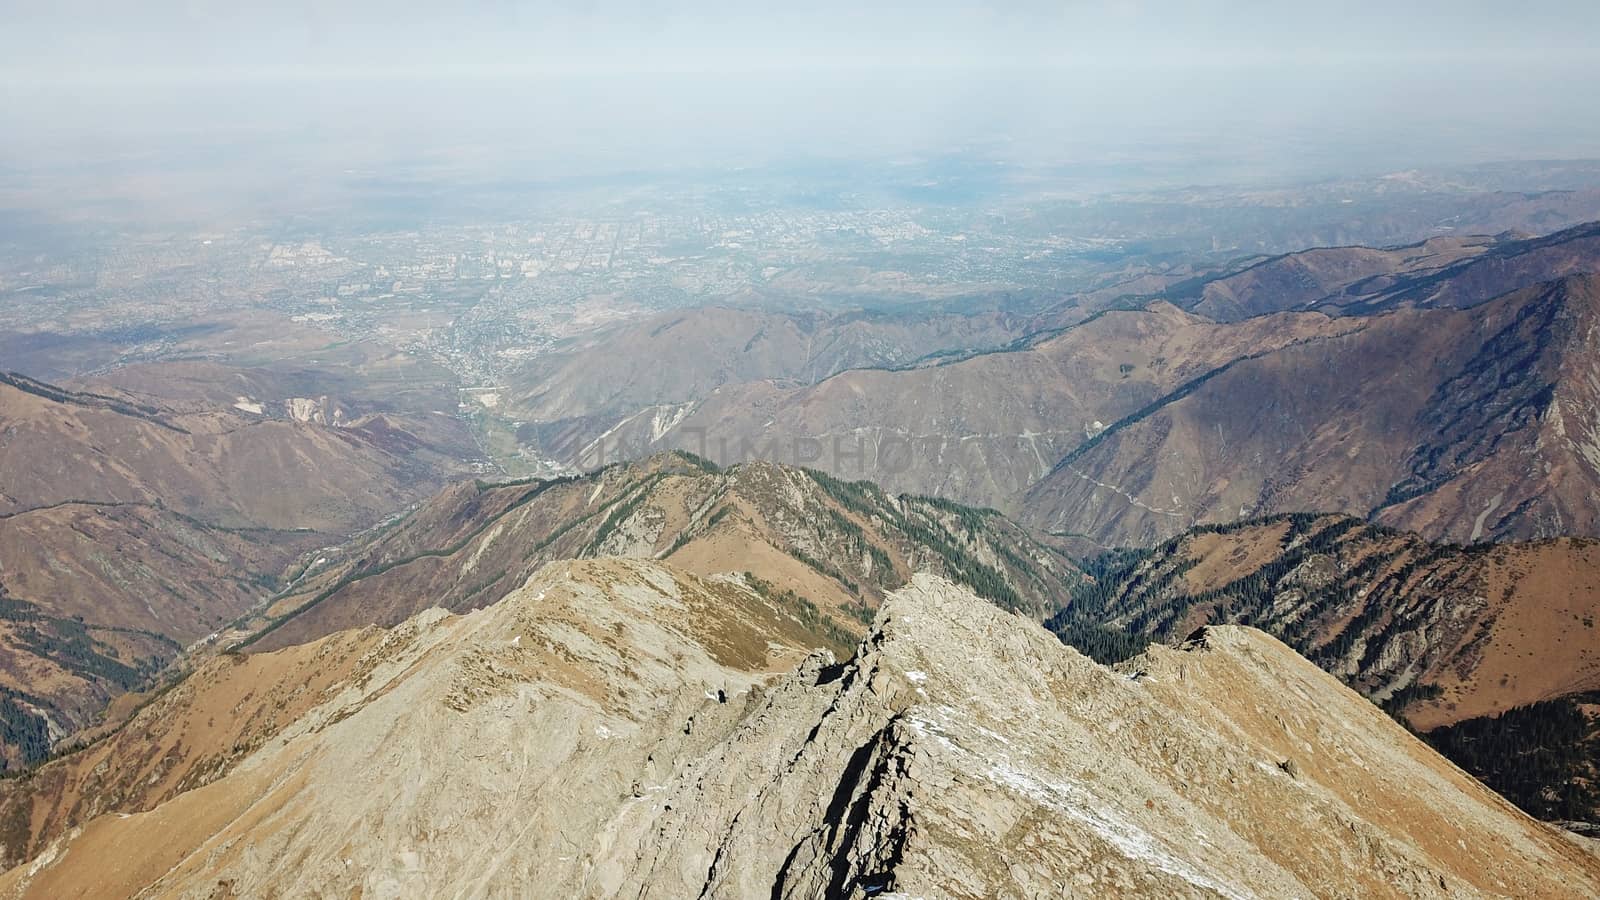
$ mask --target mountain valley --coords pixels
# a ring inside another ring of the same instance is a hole
[[[299,555],[349,536],[464,471],[447,439],[442,451],[407,429],[405,420],[374,414],[336,423],[296,419],[284,411],[276,418],[217,404],[161,403],[143,394],[76,390],[0,373],[0,602],[5,620],[0,642],[9,663],[0,669],[0,737],[7,769],[21,768],[47,755],[51,745],[94,723],[102,709],[121,692],[141,688],[184,649],[244,613],[269,592]]]
[[[250,40],[282,50],[242,85],[189,78],[168,99],[177,130],[142,106],[115,107],[130,132],[78,147],[52,124],[97,91],[80,84],[0,159],[0,898],[512,897],[777,898],[1600,898],[1600,170],[1583,115],[1549,121],[1572,83],[1420,56],[1404,77],[1381,70],[1396,36],[1451,41],[1487,12],[1451,10],[1444,26],[1397,7],[1303,48],[1281,30],[1310,11],[1236,16],[1214,33],[1194,10],[1170,47],[1141,31],[1139,75],[1088,62],[1039,15],[982,9],[966,23],[1012,22],[1006,50],[1048,45],[1049,67],[997,94],[961,48],[851,34],[879,12],[843,8],[825,31],[789,30],[817,12],[724,11],[684,29],[683,12],[542,11],[539,40],[465,6],[431,31],[462,35],[454,89],[433,93],[426,54],[401,56],[409,89],[380,126],[367,109],[389,82],[361,52],[315,61],[353,20],[272,9]],[[833,81],[793,78],[783,53],[750,54],[750,72],[716,75],[718,41],[748,18],[788,40],[863,59]],[[1474,131],[1433,109],[1470,83],[1484,109],[1533,78],[1539,88]],[[571,16],[610,36],[639,26],[637,53],[572,56]],[[1517,29],[1594,32],[1518,8],[1479,37],[1515,56]],[[874,101],[878,67],[929,95],[921,106]],[[256,115],[260,87],[293,99],[300,129]],[[802,110],[816,97],[853,124],[818,137]],[[220,28],[186,12],[141,49]],[[385,10],[366,42],[387,47],[416,9]],[[1516,56],[1541,73],[1594,55],[1566,50]],[[1226,108],[1212,95],[1237,69],[1262,76]],[[686,110],[673,93],[716,80],[722,102]],[[1297,92],[1349,51],[1361,72]],[[642,80],[692,35],[707,53]],[[941,134],[957,107],[982,120],[965,141]],[[1080,80],[1097,85],[1092,117],[1064,102]],[[1148,107],[1114,99],[1158,80]],[[224,109],[249,120],[236,131],[209,127]],[[516,36],[516,60],[498,66],[493,45]],[[937,78],[896,54],[941,60]],[[611,133],[602,119],[661,120]],[[1227,62],[1194,73],[1189,50]],[[1435,67],[1452,80],[1408,94]],[[1282,71],[1244,61],[1284,52]],[[81,37],[65,26],[39,52]]]
[[[675,388],[640,392],[654,371],[699,371],[642,349],[621,368],[608,364],[603,347],[558,359],[565,372],[553,384],[583,384],[594,399],[577,400],[572,388],[509,401],[542,451],[582,469],[676,447],[725,463],[764,458],[1005,511],[1039,528],[1107,547],[1160,541],[1194,525],[1276,512],[1323,510],[1357,514],[1434,537],[1461,541],[1600,533],[1593,502],[1600,477],[1589,418],[1596,304],[1600,247],[1593,225],[1583,225],[1542,238],[1440,238],[1412,248],[1311,250],[1272,260],[1192,289],[1175,287],[1147,305],[1106,310],[1063,328],[1037,331],[1005,348],[911,365],[799,371],[789,364],[738,371],[724,363]],[[683,346],[692,360],[732,359],[733,350]],[[550,403],[571,402],[581,416],[555,418]],[[653,347],[672,353],[681,343],[664,332]],[[1228,306],[1266,315],[1236,318],[1223,307]]]

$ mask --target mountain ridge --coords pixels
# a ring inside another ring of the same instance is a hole
[[[295,556],[345,536],[441,483],[456,465],[383,415],[355,418],[342,426],[261,415],[212,403],[162,401],[105,385],[62,387],[13,373],[0,375],[0,654],[0,766],[15,771],[44,757],[56,741],[93,724],[106,705],[125,692],[142,688],[188,645],[206,638],[270,594]]]
[[[746,587],[697,580],[648,560],[553,563],[500,604],[463,616],[427,612],[378,640],[341,651],[362,660],[359,675],[210,781],[141,811],[103,814],[47,843],[41,855],[0,877],[6,897],[104,893],[294,892],[306,888],[426,894],[447,884],[472,896],[533,883],[571,895],[712,896],[1031,896],[1048,886],[1085,896],[1106,892],[1192,896],[1281,895],[1334,885],[1372,897],[1600,890],[1600,861],[1452,768],[1361,699],[1260,632],[1219,626],[1186,650],[1157,649],[1116,672],[1082,657],[1045,632],[933,576],[919,576],[887,602],[849,664],[803,650],[807,635]]]
[[[1600,796],[1591,748],[1600,742],[1600,716],[1590,700],[1600,686],[1600,540],[1569,538],[1466,546],[1435,543],[1350,516],[1290,514],[1193,529],[1154,548],[1116,551],[1083,563],[1091,578],[1046,625],[1065,640],[1106,661],[1135,652],[1148,640],[1172,645],[1212,623],[1243,623],[1266,630],[1422,734],[1429,742],[1537,815],[1582,823],[1600,821]]]
[[[1224,322],[1292,309],[1316,309],[1333,314],[1367,315],[1404,307],[1469,307],[1534,283],[1600,271],[1600,223],[1588,222],[1536,237],[1517,234],[1442,236],[1415,243],[1383,248],[1359,246],[1321,247],[1265,258],[1231,271],[1202,276],[1168,289],[1161,296],[1184,308]]]
[[[1593,426],[1580,412],[1588,407],[1600,276],[1575,276],[1510,294],[1471,310],[1397,311],[1317,346],[1292,346],[1237,363],[1196,389],[1149,408],[1069,457],[1073,472],[1044,477],[1027,490],[1021,518],[1037,527],[1081,533],[1110,546],[1163,540],[1193,524],[1316,508],[1369,515],[1386,524],[1458,541],[1599,533]],[[1459,447],[1429,447],[1442,433]],[[1407,479],[1417,480],[1416,493],[1408,496]],[[1551,404],[1558,395],[1572,398],[1558,407]]]
[[[994,513],[933,498],[890,495],[870,483],[840,481],[822,473],[759,461],[723,469],[692,455],[670,452],[636,463],[615,465],[586,476],[459,484],[322,569],[302,577],[293,591],[277,599],[243,632],[254,647],[279,647],[356,625],[395,624],[427,602],[460,611],[492,603],[526,579],[538,565],[556,559],[611,555],[666,559],[701,575],[740,570],[817,606],[818,622],[829,623],[850,643],[885,593],[922,569],[936,570],[969,584],[996,602],[1042,616],[1080,575],[1065,552]]]

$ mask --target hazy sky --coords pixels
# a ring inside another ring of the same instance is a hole
[[[1352,167],[1519,157],[1600,156],[1600,106],[1593,85],[1600,68],[1600,4],[1594,0],[1275,2],[968,3],[945,0],[864,4],[835,0],[672,3],[629,0],[524,4],[505,2],[276,2],[0,0],[0,123],[9,134],[0,161],[21,169],[67,158],[151,153],[176,142],[196,149],[239,140],[271,142],[290,154],[339,145],[342,153],[390,152],[399,147],[494,147],[557,166],[759,161],[792,155],[933,153],[972,142],[1001,143],[1021,157],[1054,161],[1208,151],[1262,158],[1263,166],[1323,166],[1348,158]]]
[[[256,75],[374,75],[422,70],[481,71],[720,71],[842,65],[1007,65],[1022,62],[1174,66],[1385,62],[1401,57],[1444,65],[1545,60],[1554,52],[1593,56],[1600,17],[1586,0],[1322,2],[1317,3],[1199,0],[1148,2],[971,3],[946,0],[879,3],[753,0],[677,3],[606,0],[554,3],[283,0],[271,3],[94,0],[7,1],[1,38],[8,78],[114,80]]]

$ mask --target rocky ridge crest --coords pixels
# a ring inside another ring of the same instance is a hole
[[[550,564],[499,604],[461,617],[431,610],[354,649],[362,658],[346,681],[219,778],[139,813],[106,815],[71,830],[0,880],[4,896],[349,894],[486,896],[535,890],[547,896],[736,897],[1310,896],[1573,896],[1600,892],[1600,863],[1572,842],[1522,814],[1428,750],[1380,711],[1270,637],[1247,628],[1213,627],[1182,649],[1156,648],[1116,669],[1096,665],[1037,626],[932,575],[919,575],[887,600],[852,660],[838,664],[792,616],[734,578],[694,578],[655,561],[603,559]]]

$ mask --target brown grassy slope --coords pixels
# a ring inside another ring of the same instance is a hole
[[[1600,685],[1600,541],[1572,539],[1466,547],[1433,544],[1413,534],[1383,529],[1346,516],[1294,515],[1197,530],[1148,551],[1125,552],[1085,562],[1096,578],[1051,625],[1066,639],[1101,655],[1126,651],[1125,631],[1171,643],[1212,622],[1246,622],[1269,631],[1403,719],[1458,763],[1538,817],[1600,822],[1600,791],[1595,791],[1594,753],[1600,721],[1589,709]]]
[[[458,464],[381,414],[358,417],[340,427],[247,413],[194,396],[168,403],[107,385],[91,390],[69,389],[14,375],[0,376],[0,610],[5,638],[0,650],[0,743],[9,766],[38,758],[57,739],[87,725],[111,697],[138,685],[190,641],[204,637],[268,596],[295,555],[340,537],[422,495]]]
[[[141,811],[223,775],[241,759],[360,676],[363,655],[380,646],[385,636],[378,628],[332,636],[325,640],[268,655],[223,655],[205,663],[176,686],[152,699],[118,730],[87,748],[43,765],[28,776],[0,781],[0,837],[9,862],[34,854],[66,830],[104,813]]]
[[[1296,515],[1204,529],[1173,539],[1157,548],[1087,563],[1099,580],[1056,624],[1078,620],[1140,633],[1170,643],[1211,622],[1247,622],[1279,636],[1315,662],[1374,699],[1392,704],[1416,727],[1423,730],[1569,694],[1600,689],[1600,541],[1572,539],[1466,547],[1434,544],[1410,533],[1387,530],[1341,515]]]

